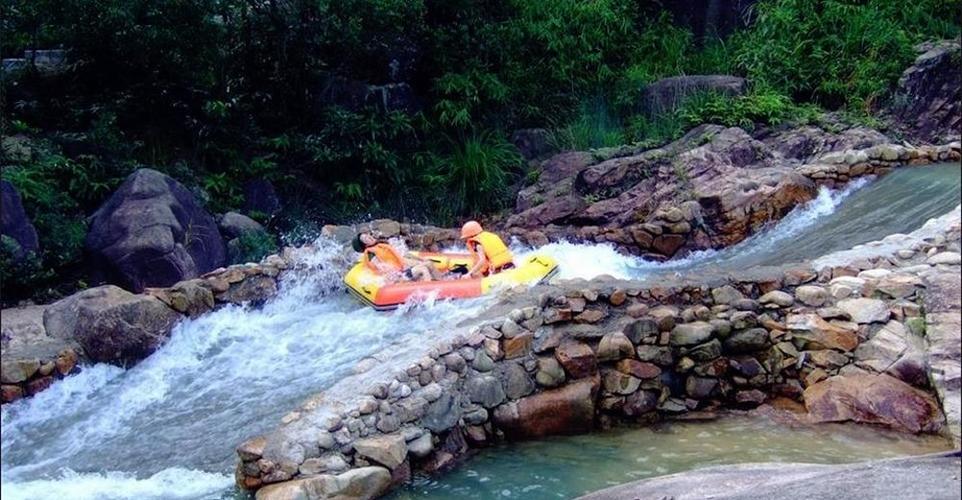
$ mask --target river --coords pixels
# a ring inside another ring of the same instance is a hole
[[[238,495],[233,486],[234,444],[274,427],[281,416],[307,396],[327,388],[352,369],[359,359],[385,349],[417,348],[419,336],[430,330],[440,332],[480,312],[495,299],[430,303],[389,313],[377,313],[352,302],[339,287],[341,269],[335,263],[338,250],[330,241],[319,240],[309,260],[319,272],[284,279],[279,297],[260,310],[231,306],[179,325],[166,345],[143,362],[128,370],[106,365],[89,366],[33,398],[5,405],[0,413],[2,493],[4,499],[55,497],[82,499],[123,498],[220,498]],[[604,275],[653,281],[665,274],[701,273],[703,269],[728,270],[798,261],[898,232],[909,232],[929,218],[948,212],[959,203],[960,171],[958,164],[899,170],[876,182],[860,181],[841,191],[823,190],[816,200],[798,209],[773,227],[728,250],[702,252],[675,262],[660,264],[618,254],[611,246],[558,243],[539,249],[558,257],[562,271],[558,279]],[[852,461],[865,456],[839,452]]]

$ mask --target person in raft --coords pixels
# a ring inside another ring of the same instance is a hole
[[[377,274],[384,276],[393,282],[404,280],[409,281],[430,281],[434,279],[441,279],[440,273],[430,265],[412,259],[408,259],[400,255],[390,244],[378,240],[371,233],[363,232],[357,234],[352,242],[352,248],[361,254],[361,261]]]
[[[463,225],[460,238],[465,240],[469,251],[474,255],[476,262],[467,274],[463,275],[461,279],[479,278],[500,272],[514,267],[512,254],[500,237],[493,233],[485,231],[477,221],[469,221]]]

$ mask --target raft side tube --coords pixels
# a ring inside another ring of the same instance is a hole
[[[344,277],[344,282],[351,294],[366,304],[378,310],[390,310],[419,295],[434,295],[439,299],[474,298],[491,292],[502,287],[523,284],[534,284],[548,279],[556,274],[558,270],[557,264],[551,257],[544,255],[528,256],[516,267],[488,277],[471,279],[458,279],[424,282],[416,282],[408,281],[385,284],[383,279],[361,263],[356,264]],[[472,264],[472,257],[467,254],[414,253],[420,257],[430,259],[439,269]]]

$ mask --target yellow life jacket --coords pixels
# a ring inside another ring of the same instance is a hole
[[[486,273],[493,271],[497,271],[504,266],[513,262],[513,256],[511,252],[501,239],[494,233],[484,231],[466,240],[467,245],[471,253],[475,254],[475,259],[481,259],[477,252],[477,245],[481,245],[488,262],[488,268],[483,271]]]
[[[362,259],[367,266],[376,272],[380,271],[377,267],[371,260],[373,258],[397,271],[403,270],[404,266],[404,262],[402,258],[393,247],[385,243],[378,243],[365,249],[362,255]]]

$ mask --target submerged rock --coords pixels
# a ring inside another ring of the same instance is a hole
[[[746,79],[740,77],[728,75],[686,75],[660,79],[646,86],[643,95],[644,108],[650,116],[654,116],[673,111],[680,106],[690,97],[700,93],[711,92],[729,96],[735,96],[743,94],[749,86]]]

